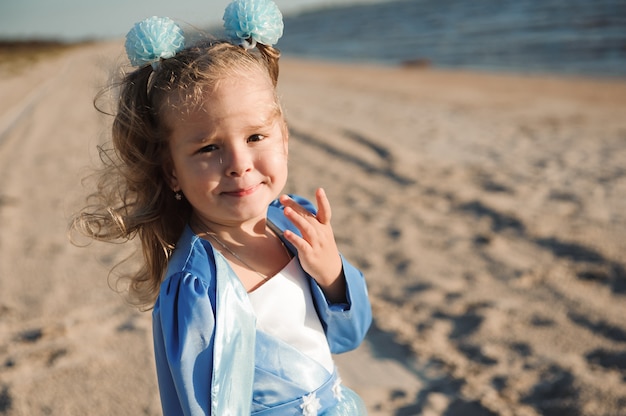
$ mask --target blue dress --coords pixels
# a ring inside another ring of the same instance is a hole
[[[186,227],[169,262],[167,271],[153,310],[153,333],[158,381],[164,415],[244,415],[248,414],[269,416],[292,415],[365,415],[364,406],[356,394],[342,386],[336,373],[330,374],[323,366],[282,341],[256,329],[255,316],[246,291],[224,258],[205,240]],[[322,290],[312,278],[308,277],[313,300],[332,353],[342,353],[356,348],[362,341],[371,323],[371,310],[363,274],[342,257],[343,269],[347,285],[346,304],[332,304],[327,301]],[[282,204],[275,200],[268,208],[267,219],[280,230],[288,229],[300,233],[284,215]],[[291,196],[302,205],[314,213],[314,205],[300,197]],[[298,251],[284,240],[293,253]]]

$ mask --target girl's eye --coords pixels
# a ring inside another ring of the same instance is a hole
[[[214,151],[218,149],[218,148],[215,144],[212,144],[205,146],[200,149],[199,148],[199,153],[209,153]]]
[[[251,135],[248,139],[248,142],[257,142],[262,140],[266,137],[260,134],[253,134],[255,135]]]

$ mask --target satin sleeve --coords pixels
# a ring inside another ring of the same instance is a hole
[[[329,303],[322,289],[314,279],[310,279],[312,292],[317,311],[325,331],[332,353],[336,354],[346,352],[357,348],[363,340],[372,322],[372,313],[365,280],[363,274],[355,267],[345,260],[342,255],[342,263],[343,271],[346,281],[346,295],[347,303]]]
[[[213,366],[212,362],[215,324],[215,291],[211,291],[207,283],[190,273],[181,272],[171,276],[164,282],[153,311],[153,333],[157,374],[164,416],[177,415],[209,415],[211,406],[210,397]]]

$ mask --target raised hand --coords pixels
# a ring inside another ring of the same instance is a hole
[[[342,269],[342,264],[331,224],[331,206],[323,189],[319,188],[316,192],[317,216],[310,212],[285,194],[280,197],[280,201],[283,205],[285,216],[301,231],[302,237],[290,231],[285,231],[284,236],[288,241],[296,247],[301,264],[304,270],[315,279],[331,302],[340,302],[345,301],[345,280]]]

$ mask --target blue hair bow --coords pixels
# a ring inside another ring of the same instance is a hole
[[[271,46],[275,45],[283,34],[283,25],[282,14],[274,2],[270,0],[234,0],[226,8],[223,18],[226,35],[232,39],[240,42],[246,49],[254,47],[257,42],[266,45]]]
[[[185,42],[183,30],[170,18],[153,16],[135,24],[126,36],[125,48],[131,65],[136,66],[142,66],[146,64],[151,64],[155,70],[160,59],[165,59],[173,57],[178,52],[184,48]]]

